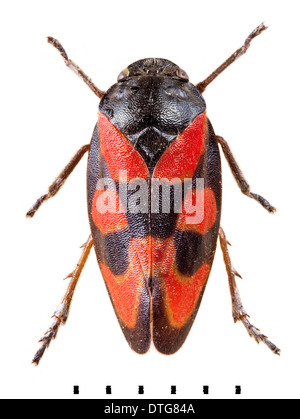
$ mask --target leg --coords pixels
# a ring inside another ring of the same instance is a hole
[[[228,243],[224,231],[220,226],[219,233],[219,237],[224,260],[228,277],[231,296],[232,302],[232,311],[234,322],[240,320],[245,327],[250,337],[254,337],[257,343],[261,341],[265,343],[273,353],[280,355],[280,349],[276,347],[273,343],[269,341],[265,335],[261,334],[259,330],[249,322],[248,317],[249,317],[244,308],[242,304],[238,289],[235,280],[235,276],[239,276],[233,267],[230,259],[227,245]]]
[[[85,145],[79,150],[77,152],[68,164],[50,186],[48,189],[48,193],[40,197],[32,207],[26,214],[27,217],[33,217],[35,213],[41,205],[42,203],[55,195],[61,187],[67,178],[71,173],[79,162],[83,156],[89,149],[90,145]]]
[[[243,46],[237,50],[222,64],[212,73],[204,80],[196,85],[196,86],[199,90],[201,93],[205,90],[208,84],[209,84],[231,64],[242,55],[245,54],[248,49],[253,38],[257,36],[266,29],[268,28],[262,23],[247,37],[245,41]]]
[[[65,63],[77,76],[81,78],[96,95],[101,99],[105,93],[106,92],[102,91],[96,87],[90,78],[82,71],[78,65],[74,63],[71,59],[69,59],[67,54],[63,47],[62,46],[59,41],[52,37],[48,37],[47,39],[49,43],[55,47],[60,53],[65,62]]]
[[[223,152],[232,172],[235,179],[238,185],[242,192],[247,196],[256,200],[266,209],[271,213],[274,213],[276,210],[266,199],[261,196],[250,191],[250,187],[246,180],[233,155],[231,151],[227,142],[220,136],[216,136],[217,142],[221,145]]]
[[[51,326],[46,332],[43,337],[40,341],[42,345],[35,355],[32,361],[37,366],[46,349],[50,344],[51,340],[55,338],[57,334],[58,329],[60,325],[65,323],[67,319],[73,295],[79,278],[87,259],[91,249],[93,242],[91,235],[90,235],[87,241],[84,245],[84,249],[82,253],[81,257],[73,272],[69,276],[71,279],[66,292],[60,304],[55,312],[53,316],[54,320]]]

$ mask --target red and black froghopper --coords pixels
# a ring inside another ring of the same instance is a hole
[[[26,216],[32,217],[41,204],[56,193],[85,153],[89,151],[87,176],[88,196],[88,209],[91,231],[80,260],[72,274],[68,289],[54,316],[54,321],[41,340],[42,345],[32,361],[37,364],[57,332],[59,326],[66,321],[75,287],[90,250],[94,246],[99,265],[116,314],[123,332],[131,348],[138,353],[147,353],[152,340],[158,351],[165,354],[171,354],[177,351],[185,341],[199,308],[212,265],[218,238],[222,249],[230,286],[234,321],[241,320],[248,332],[257,342],[263,341],[275,354],[281,351],[251,324],[241,302],[235,279],[237,273],[231,265],[224,232],[220,226],[222,185],[219,145],[222,149],[238,184],[244,194],[258,201],[270,212],[276,211],[264,198],[252,192],[224,139],[216,135],[206,113],[206,105],[202,94],[208,84],[235,60],[247,50],[252,39],[267,28],[262,24],[251,33],[243,45],[203,82],[193,85],[185,72],[172,62],[165,59],[150,58],[137,61],[121,72],[116,83],[106,92],[99,90],[79,67],[69,58],[60,43],[52,37],[47,40],[59,50],[67,65],[81,77],[100,99],[98,120],[94,130],[91,143],[82,147],[49,188],[48,193],[40,197]],[[201,202],[201,216],[191,223],[190,216],[196,212],[195,202]],[[167,212],[162,208],[167,195]],[[199,187],[196,179],[203,179]],[[187,179],[190,183],[186,189]]]

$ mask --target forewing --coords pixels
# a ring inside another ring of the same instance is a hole
[[[146,180],[148,176],[148,170],[143,160],[123,134],[113,126],[107,117],[100,113],[98,123],[94,131],[89,158],[88,171],[89,217],[97,259],[116,314],[124,334],[131,348],[141,354],[148,350],[151,338],[150,329],[150,297],[148,287],[150,272],[150,237],[139,232],[149,230],[149,214],[141,214],[134,219],[127,217],[126,210],[127,195],[123,195],[119,192],[131,179],[138,178]],[[105,185],[98,180],[105,179]]]
[[[161,353],[170,354],[176,352],[182,345],[187,336],[195,318],[201,301],[212,265],[216,244],[220,220],[221,198],[221,181],[220,158],[212,127],[204,114],[200,114],[192,123],[178,138],[163,156],[165,163],[165,169],[162,161],[159,162],[160,171],[159,176],[186,178],[190,176],[204,180],[203,188],[190,190],[184,195],[182,211],[177,217],[173,232],[169,237],[152,239],[152,259],[153,291],[152,295],[153,315],[153,340],[156,347]],[[191,205],[198,197],[203,206],[199,218],[194,218],[192,224],[190,216],[194,214]],[[182,160],[176,159],[177,155],[182,156]],[[158,176],[158,171],[154,171],[154,176]]]

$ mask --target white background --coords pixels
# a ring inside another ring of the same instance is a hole
[[[114,398],[298,398],[300,394],[299,321],[300,312],[299,249],[299,9],[297,1],[182,1],[174,0],[156,1],[29,1],[2,2],[0,11],[1,53],[1,150],[0,159],[1,181],[0,386],[0,398],[104,398],[106,384],[111,386]],[[62,280],[74,267],[81,253],[79,247],[88,237],[89,229],[86,206],[86,156],[56,197],[44,204],[33,219],[25,219],[25,213],[81,146],[89,142],[97,116],[98,98],[64,64],[57,51],[45,41],[49,34],[60,40],[73,60],[81,66],[101,89],[105,90],[114,83],[119,72],[133,61],[147,57],[162,57],[172,60],[187,71],[193,84],[201,81],[243,43],[246,36],[263,20],[270,28],[253,41],[249,51],[208,87],[205,96],[208,114],[216,132],[228,141],[253,191],[264,195],[279,211],[271,216],[257,203],[241,194],[223,158],[224,187],[222,225],[232,246],[230,250],[233,263],[244,279],[238,281],[243,302],[254,324],[282,349],[281,357],[274,356],[263,344],[257,345],[247,334],[242,325],[233,323],[227,278],[221,252],[217,250],[211,276],[195,323],[184,345],[178,353],[169,357],[159,354],[153,347],[147,355],[137,355],[127,345],[114,314],[92,250],[75,293],[68,322],[61,329],[38,367],[31,366],[31,360],[38,347],[38,340],[50,325],[50,318],[66,288],[67,282]],[[242,396],[234,396],[235,385],[242,385]],[[210,385],[210,395],[204,396],[202,392],[203,385]],[[80,396],[73,396],[73,385],[80,385]],[[138,385],[144,385],[145,396],[137,396]],[[170,396],[170,385],[177,385],[177,396]]]

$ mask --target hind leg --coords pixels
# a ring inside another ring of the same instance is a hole
[[[241,321],[246,329],[250,337],[253,336],[257,343],[261,342],[265,343],[272,352],[280,356],[280,349],[274,344],[254,326],[250,323],[248,319],[249,317],[242,304],[241,298],[237,286],[235,278],[236,276],[240,276],[235,270],[233,266],[229,255],[228,248],[228,243],[224,231],[220,226],[219,233],[219,238],[225,264],[228,277],[232,303],[232,311],[234,322]]]
[[[53,314],[54,320],[52,324],[40,340],[42,344],[40,348],[35,355],[32,361],[35,365],[38,365],[46,349],[50,344],[52,340],[56,337],[59,327],[67,321],[68,315],[73,295],[81,273],[89,255],[93,242],[92,236],[90,235],[87,241],[83,246],[84,248],[81,257],[74,270],[70,275],[68,275],[71,279],[66,292],[60,304],[57,309]]]

